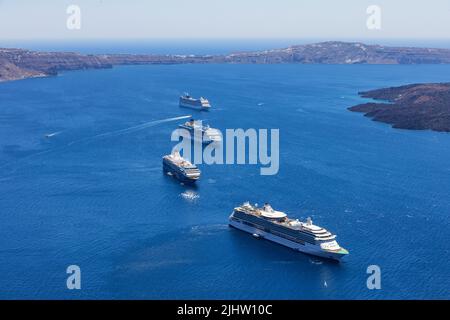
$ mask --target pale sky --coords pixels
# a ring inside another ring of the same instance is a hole
[[[50,39],[84,39],[189,38],[308,38],[337,39],[366,38],[407,39],[419,38],[450,39],[450,0],[255,0],[16,0],[0,0],[0,39]],[[366,25],[367,15],[366,10],[368,6],[376,4],[381,8],[381,30],[369,30]],[[67,15],[66,8],[73,4],[81,8],[81,30],[68,30],[66,26]]]

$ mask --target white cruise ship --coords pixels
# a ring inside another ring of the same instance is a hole
[[[208,125],[203,125],[201,121],[197,121],[191,118],[190,120],[183,124],[179,125],[179,128],[186,129],[189,133],[189,138],[197,141],[198,140],[204,144],[216,143],[220,143],[222,140],[222,135],[219,129],[212,128]]]
[[[348,251],[341,247],[336,241],[336,235],[332,234],[324,228],[314,225],[309,217],[305,223],[288,218],[284,212],[276,211],[267,203],[261,208],[253,206],[247,202],[242,205],[234,209],[229,219],[229,225],[240,230],[247,232],[258,238],[263,238],[288,247],[301,252],[338,261],[348,254]]]
[[[184,107],[196,109],[201,110],[208,110],[212,107],[211,106],[208,100],[202,97],[198,99],[196,99],[192,97],[187,93],[186,93],[180,97],[179,102],[180,107]]]
[[[200,177],[201,172],[196,166],[187,160],[182,157],[178,151],[175,151],[171,154],[163,157],[163,171],[172,175],[180,181],[184,183],[193,183],[197,181]]]

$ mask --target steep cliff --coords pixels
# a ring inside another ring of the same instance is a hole
[[[278,49],[254,52],[233,53],[228,55],[146,55],[120,54],[98,55],[85,55],[68,52],[41,52],[18,49],[0,49],[0,81],[15,80],[36,76],[55,75],[58,71],[99,68],[110,68],[115,65],[131,64],[170,64],[193,63],[234,63],[257,64],[292,63],[307,64],[445,64],[450,63],[450,50],[445,49],[389,47],[377,45],[367,45],[360,43],[334,42],[324,42],[322,43],[293,46],[283,49]]]

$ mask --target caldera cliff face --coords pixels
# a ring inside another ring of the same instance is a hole
[[[58,71],[103,68],[110,68],[115,65],[152,64],[213,63],[248,64],[347,64],[450,64],[450,49],[396,47],[390,47],[378,45],[368,45],[361,43],[329,41],[320,43],[291,46],[287,48],[250,52],[240,52],[223,55],[184,55],[124,54],[85,55],[72,52],[44,52],[19,49],[0,49],[0,81],[8,81],[40,76],[56,75]]]

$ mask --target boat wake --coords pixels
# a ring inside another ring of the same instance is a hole
[[[169,122],[190,118],[193,116],[191,115],[185,115],[187,116],[182,116],[153,121],[147,122],[143,124],[122,129],[103,133],[87,138],[71,142],[68,145],[70,146],[75,144],[87,142],[91,140],[94,140],[99,138],[114,137],[135,132],[164,123]]]
[[[50,138],[58,135],[63,132],[61,131],[56,132],[50,133],[45,135],[46,138]]]
[[[318,259],[310,258],[309,261],[311,264],[318,265],[322,265],[323,263],[324,262]]]
[[[72,146],[85,143],[98,139],[110,137],[115,137],[135,132],[142,130],[161,124],[174,121],[190,118],[193,116],[191,115],[187,115],[183,116],[175,117],[165,119],[152,121],[141,124],[123,129],[107,132],[95,135],[90,137],[77,140],[68,143],[67,145],[46,150],[41,151],[22,158],[15,161],[6,163],[0,166],[0,169],[13,165],[17,164],[18,162],[28,160],[42,155],[47,154],[63,151]],[[54,132],[45,136],[50,137],[55,136],[62,132]]]
[[[190,234],[197,236],[215,236],[219,233],[217,232],[227,231],[230,227],[226,224],[216,224],[212,225],[200,225],[192,226],[190,230],[189,231]]]
[[[194,201],[200,198],[200,195],[193,191],[186,191],[180,194],[180,196],[184,198],[186,200],[190,201]]]

